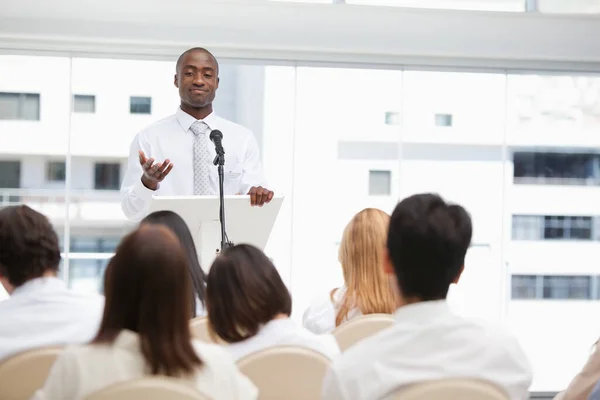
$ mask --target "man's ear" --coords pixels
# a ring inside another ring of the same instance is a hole
[[[463,264],[460,269],[457,275],[453,281],[451,282],[457,285],[459,281],[462,274],[464,270],[464,264]]]
[[[215,89],[218,89],[220,81],[220,79],[218,76],[216,80],[216,85]]]
[[[174,76],[174,86],[177,88],[179,88],[178,83],[178,76],[176,73]]]

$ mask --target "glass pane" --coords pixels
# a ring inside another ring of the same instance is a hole
[[[383,6],[406,7],[463,10],[499,11],[520,12],[525,11],[524,0],[345,0],[345,4],[356,4],[376,6]]]
[[[533,299],[537,298],[537,285],[538,277],[534,275],[513,275],[511,282],[512,285],[511,296],[512,299]]]
[[[546,13],[582,14],[595,14],[600,13],[600,0],[537,0],[538,4],[538,11]]]
[[[512,183],[506,187],[507,210],[514,215],[538,215],[542,224],[540,239],[527,241],[516,235],[514,225],[512,241],[506,242],[505,255],[513,275],[535,275],[544,282],[535,300],[517,301],[515,297],[508,304],[507,321],[516,333],[532,363],[534,374],[532,390],[547,391],[562,391],[580,370],[588,356],[591,346],[598,338],[599,327],[587,317],[600,311],[600,301],[594,300],[597,282],[589,277],[600,274],[597,258],[600,247],[596,221],[600,197],[600,140],[597,133],[600,128],[600,77],[592,75],[507,75],[507,144],[510,157],[508,168]],[[549,353],[548,347],[556,348],[555,343],[561,343],[557,352]]]
[[[391,195],[391,171],[369,171],[369,194],[373,196],[380,196],[382,195],[387,196]]]
[[[0,207],[25,204],[44,214],[50,219],[59,235],[63,234],[66,210],[64,183],[57,184],[46,179],[46,162],[50,160],[63,165],[67,151],[70,108],[70,62],[68,58],[62,57],[29,56],[15,55],[0,55]],[[58,175],[62,178],[62,173],[58,170]]]
[[[151,114],[151,103],[152,99],[149,97],[136,97],[132,96],[130,99],[130,114]]]
[[[295,143],[293,254],[292,280],[298,289],[294,294],[294,310],[300,317],[314,296],[329,292],[343,282],[338,260],[337,246],[344,228],[354,214],[366,207],[378,208],[390,213],[398,200],[399,142],[400,126],[386,124],[386,112],[400,112],[402,103],[402,71],[396,71],[337,68],[320,68],[300,67],[297,71],[297,105]],[[387,195],[370,196],[369,187],[370,171],[389,171],[393,179]]]
[[[74,95],[73,102],[73,111],[77,113],[95,113],[95,95]]]

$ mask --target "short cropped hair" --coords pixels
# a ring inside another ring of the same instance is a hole
[[[184,57],[190,53],[195,52],[200,52],[208,54],[213,60],[215,64],[217,73],[218,75],[219,68],[219,64],[216,58],[210,51],[205,48],[201,47],[195,47],[187,50],[180,55],[176,63],[176,73],[179,73],[181,66],[182,61]]]
[[[289,292],[274,265],[264,253],[254,246],[241,244],[225,249],[222,254],[218,256],[212,265],[209,272],[207,282],[206,300],[209,325],[213,332],[224,341],[229,343],[240,342],[257,334],[261,326],[270,321],[279,314],[291,315],[292,300]]]
[[[472,224],[470,216],[464,208],[459,205],[446,203],[438,194],[418,194],[406,198],[397,205],[391,217],[387,242],[387,247],[395,272],[401,294],[405,298],[416,298],[423,301],[445,299],[450,285],[459,275],[464,265],[466,253],[470,245],[472,234]]]
[[[32,279],[37,278],[49,271],[57,272],[61,258],[58,237],[49,220],[42,214],[25,205],[6,207],[0,210],[0,274],[6,277],[12,286],[17,287]]]

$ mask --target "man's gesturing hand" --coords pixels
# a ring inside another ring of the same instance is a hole
[[[172,170],[173,166],[168,159],[161,163],[155,163],[155,159],[146,157],[143,151],[139,150],[139,160],[143,170],[143,174],[141,179],[144,186],[151,190],[156,190],[158,187],[158,183],[162,181],[169,173]]]
[[[272,199],[274,195],[274,192],[260,186],[256,187],[251,187],[248,193],[250,196],[251,206],[261,206],[266,203],[269,203]]]

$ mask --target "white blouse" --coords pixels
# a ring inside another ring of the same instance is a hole
[[[344,295],[347,292],[345,286],[335,290],[333,294],[327,293],[319,296],[314,299],[309,307],[305,311],[303,315],[303,327],[316,334],[331,333],[336,327],[335,321]],[[357,308],[352,308],[348,313],[344,321],[346,321],[358,316],[362,315],[361,311]]]
[[[113,384],[147,376],[147,365],[140,349],[139,336],[134,332],[123,330],[112,345],[97,345],[75,346],[65,349],[55,363],[43,388],[35,394],[32,400],[84,399],[90,394]],[[231,356],[219,346],[194,341],[193,346],[202,362],[196,373],[181,380],[196,387],[213,400],[253,400],[258,398],[258,390],[246,377],[239,372]]]
[[[335,338],[331,335],[327,334],[323,335],[316,335],[300,327],[289,318],[282,319],[274,319],[263,326],[256,335],[241,342],[233,343],[224,345],[227,350],[233,355],[234,359],[238,360],[249,354],[274,346],[281,345],[294,345],[309,348],[321,353],[331,359],[333,359],[340,354],[340,349]]]

